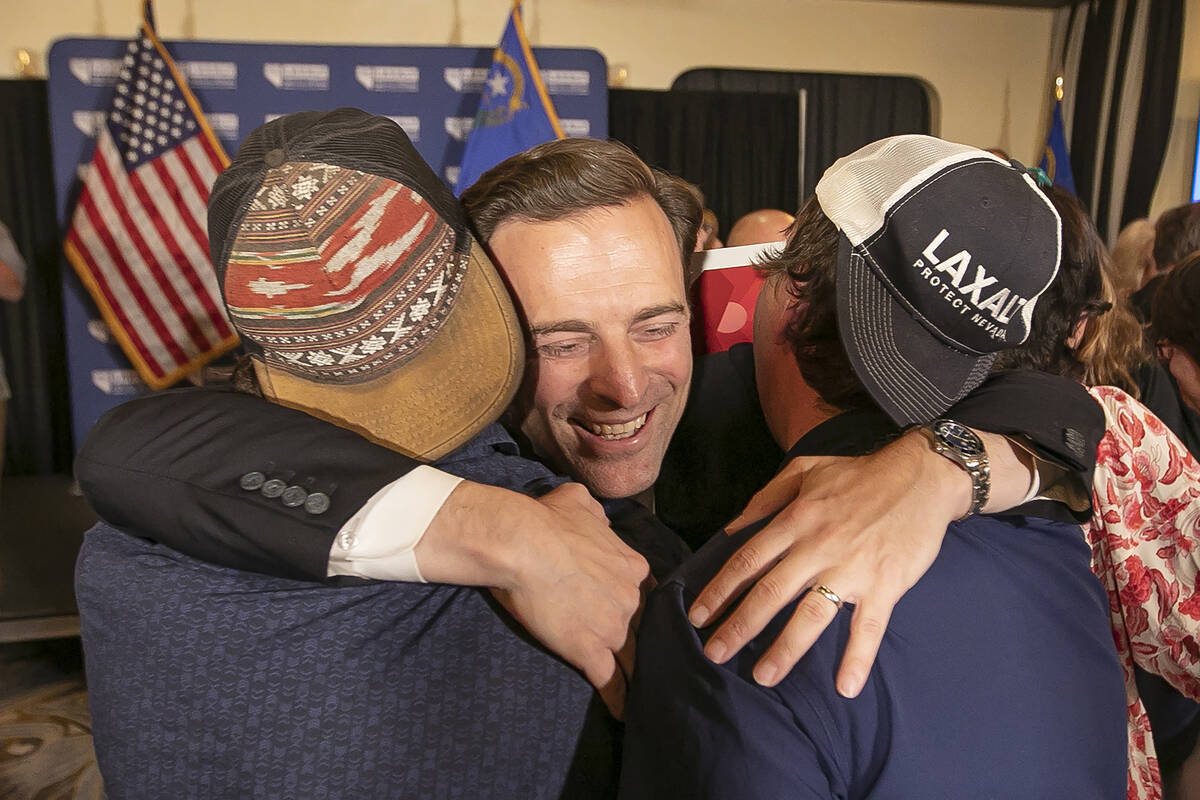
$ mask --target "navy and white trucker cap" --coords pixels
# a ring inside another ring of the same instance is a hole
[[[975,148],[922,135],[903,135],[877,141],[833,163],[815,188],[819,204],[840,232],[836,285],[838,322],[843,346],[856,373],[878,405],[899,425],[922,423],[934,419],[984,380],[997,352],[1022,344],[1028,337],[1036,302],[1058,274],[1061,254],[1061,219],[1024,167]]]

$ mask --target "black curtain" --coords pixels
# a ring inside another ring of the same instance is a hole
[[[1108,131],[1102,116],[1109,52],[1110,31],[1115,15],[1115,6],[1111,3],[1102,3],[1093,9],[1090,5],[1078,5],[1073,13],[1091,14],[1093,18],[1084,30],[1078,82],[1069,98],[1073,98],[1074,108],[1070,146],[1071,166],[1078,197],[1085,206],[1091,208],[1097,225],[1104,224],[1103,215],[1096,213],[1094,177],[1094,165],[1097,159],[1101,130]]]
[[[796,93],[776,94],[611,89],[609,93],[609,136],[631,147],[646,162],[683,177],[700,187],[720,222],[722,237],[738,217],[759,208],[770,207],[795,212],[800,194],[798,175],[799,153],[799,105]]]
[[[4,470],[6,474],[45,474],[70,472],[72,457],[72,444],[61,304],[61,242],[56,220],[45,80],[0,80],[0,220],[8,227],[29,268],[24,298],[16,304],[0,303],[0,347],[13,396],[8,404]]]
[[[888,136],[910,133],[931,134],[932,118],[930,94],[925,84],[914,78],[881,76],[709,68],[688,70],[675,79],[671,90],[694,90],[798,94],[802,91],[805,97],[804,155],[802,197],[810,195],[824,171],[837,159],[869,143]]]
[[[1143,88],[1137,113],[1138,125],[1135,133],[1129,173],[1121,215],[1121,226],[1148,213],[1174,121],[1174,110],[1179,78],[1184,22],[1184,3],[1180,0],[1150,4],[1147,40],[1155,44],[1148,49],[1143,74]]]
[[[1092,0],[1076,3],[1069,13],[1062,63],[1069,63],[1068,54],[1078,54],[1078,69],[1065,88],[1064,107],[1071,124],[1070,153],[1077,194],[1083,204],[1091,211],[1101,235],[1110,242],[1128,222],[1147,215],[1161,169],[1173,122],[1180,66],[1185,7],[1183,0],[1129,0],[1122,7],[1112,0]],[[1125,157],[1118,147],[1118,141],[1132,142]],[[1126,82],[1140,74],[1140,83],[1130,89]]]

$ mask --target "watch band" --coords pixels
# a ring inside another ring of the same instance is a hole
[[[918,428],[930,442],[935,452],[951,461],[967,472],[972,482],[972,502],[969,510],[959,519],[964,519],[980,512],[990,496],[990,465],[987,453],[982,441],[971,429],[952,420],[939,419]]]

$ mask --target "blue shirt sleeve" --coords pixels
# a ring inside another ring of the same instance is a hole
[[[715,665],[704,656],[702,638],[687,620],[682,585],[671,581],[651,596],[640,628],[637,663],[628,701],[620,798],[627,800],[669,797],[710,798],[783,797],[802,799],[844,796],[831,738],[834,733],[830,717],[806,702],[790,707],[775,690],[762,688],[746,677],[757,653],[749,650],[726,665]]]

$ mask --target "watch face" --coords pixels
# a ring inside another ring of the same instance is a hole
[[[981,442],[977,435],[967,427],[952,421],[942,421],[936,425],[936,433],[943,442],[968,458],[982,456],[985,452]]]

